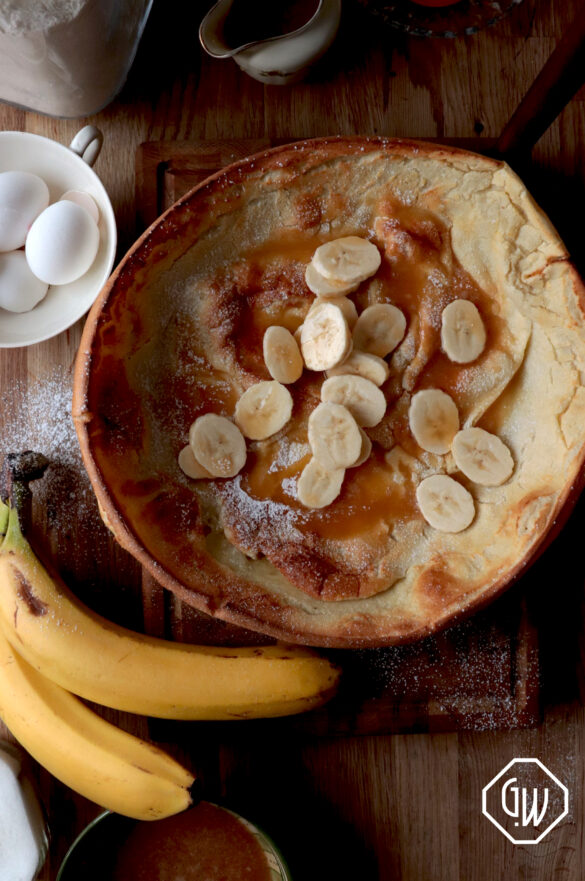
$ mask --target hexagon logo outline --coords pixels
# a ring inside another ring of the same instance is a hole
[[[538,758],[513,758],[482,790],[482,813],[494,825],[514,844],[523,845],[530,845],[539,843],[569,813],[569,793],[568,789]],[[564,806],[563,810],[560,814],[536,839],[520,840],[515,839],[489,812],[487,805],[487,793],[502,776],[513,766],[520,763],[534,763],[559,786],[563,794],[563,800]]]

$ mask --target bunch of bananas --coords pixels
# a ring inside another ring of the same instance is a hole
[[[104,807],[138,819],[158,819],[178,812],[189,806],[194,776],[162,750],[112,725],[81,702],[75,695],[115,709],[165,718],[219,720],[279,716],[307,711],[324,703],[336,690],[340,671],[326,659],[306,648],[282,646],[232,648],[186,645],[146,636],[115,625],[82,605],[64,584],[46,571],[22,533],[16,508],[0,502],[0,718],[34,758],[65,784]]]

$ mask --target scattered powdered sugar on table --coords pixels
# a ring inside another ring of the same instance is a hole
[[[64,367],[57,366],[41,378],[29,375],[27,379],[14,381],[4,389],[0,406],[0,459],[7,454],[31,450],[44,454],[51,463],[44,477],[32,485],[34,498],[49,506],[51,510],[63,517],[65,510],[78,521],[91,521],[92,528],[97,525],[102,528],[96,501],[83,464],[71,412],[72,402],[72,372]]]
[[[50,463],[42,478],[31,483],[32,500],[32,519],[25,518],[25,531],[29,533],[36,551],[56,569],[73,592],[97,612],[126,626],[136,627],[139,574],[137,565],[115,544],[109,531],[102,522],[97,502],[83,463],[72,416],[72,367],[58,365],[35,374],[30,370],[24,378],[3,383],[0,402],[0,464],[6,454],[31,450],[45,455]]]
[[[64,368],[58,367],[41,379],[30,377],[28,382],[20,381],[15,382],[3,392],[3,420],[1,445],[3,453],[32,449],[45,455],[53,462],[82,468],[81,457],[71,414],[72,388],[72,377]]]

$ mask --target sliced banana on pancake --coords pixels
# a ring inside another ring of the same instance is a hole
[[[409,426],[414,437],[419,446],[426,451],[438,454],[444,454],[449,452],[454,437],[459,428],[459,416],[456,404],[449,395],[438,389],[426,389],[416,393],[412,398],[409,410]]]
[[[293,335],[286,328],[279,326],[269,326],[263,335],[263,355],[266,366],[273,379],[283,384],[288,384],[296,382],[302,374],[304,365],[299,347]]]
[[[358,314],[357,309],[353,301],[344,296],[339,297],[329,298],[316,297],[314,302],[310,309],[308,314],[318,306],[324,302],[329,302],[339,307],[341,310],[348,324],[348,327],[352,330],[358,319]]]
[[[361,376],[369,380],[379,387],[385,382],[389,375],[390,371],[389,365],[384,359],[366,352],[354,349],[348,357],[339,365],[327,371],[327,377],[331,376],[352,374]]]
[[[404,337],[406,326],[406,319],[402,311],[392,304],[377,303],[364,309],[360,315],[353,331],[353,338],[354,348],[384,358],[397,347]]]
[[[509,479],[514,469],[514,461],[509,449],[500,438],[478,427],[473,427],[459,431],[454,437],[451,449],[454,457],[455,463],[465,476],[476,483],[486,486],[499,486]]]
[[[225,417],[213,413],[209,413],[197,418],[190,428],[189,437],[189,442],[196,460],[214,477],[233,477],[240,471],[246,461],[246,444],[241,432],[235,424]]]
[[[350,467],[354,468],[363,464],[369,458],[372,448],[372,441],[363,429],[359,428],[362,444],[359,457]]]
[[[361,376],[350,374],[330,377],[324,381],[321,387],[321,400],[325,402],[332,402],[340,404],[347,408],[359,426],[370,427],[378,424],[382,419],[386,411],[386,399],[381,390],[369,380]]]
[[[291,395],[287,388],[276,380],[259,382],[247,389],[236,403],[234,419],[245,436],[254,440],[261,440],[269,437],[281,429],[289,421],[292,412],[293,400]]]
[[[340,308],[330,302],[324,302],[319,304],[306,315],[301,334],[301,350],[305,364],[309,370],[320,371],[329,369],[340,363],[349,355],[352,345],[351,336],[347,322]]]
[[[442,532],[457,533],[467,528],[473,520],[475,515],[475,504],[472,496],[462,485],[448,475],[436,474],[422,480],[416,491],[418,505],[425,520],[434,528]]]
[[[321,402],[312,412],[308,421],[308,434],[309,444],[314,457],[322,466],[330,471],[353,466],[357,461],[362,451],[362,439],[358,425],[348,409],[342,405],[331,402]]]
[[[345,469],[328,470],[313,457],[302,471],[297,483],[297,497],[304,506],[311,508],[322,508],[332,503],[340,493],[345,473]]]
[[[486,330],[480,314],[476,306],[469,300],[458,299],[451,302],[442,312],[441,340],[442,348],[450,360],[457,363],[471,363],[483,352],[486,341]]]
[[[197,460],[189,443],[180,452],[178,458],[178,464],[184,474],[193,479],[210,479],[214,476],[201,465]]]
[[[349,284],[359,283],[373,275],[381,265],[381,256],[377,247],[367,239],[356,236],[347,236],[326,243],[317,248],[313,256],[312,263],[317,272],[327,279]]]
[[[359,282],[353,283],[349,283],[325,277],[316,268],[313,262],[307,265],[305,272],[305,281],[309,289],[316,295],[323,298],[336,298],[352,292],[357,288]]]

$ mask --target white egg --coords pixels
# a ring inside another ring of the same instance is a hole
[[[67,284],[83,276],[94,262],[99,246],[99,232],[96,224],[84,208],[68,200],[54,203],[44,210],[34,222],[27,237],[25,251],[30,268],[37,277],[49,284],[60,285]]]
[[[71,201],[86,209],[97,225],[99,221],[99,210],[95,200],[90,194],[84,191],[74,190],[69,190],[61,196],[59,201],[66,200]]]
[[[18,171],[8,171],[0,173],[0,252],[16,250],[24,245],[27,234],[34,220],[49,205],[49,191],[45,182],[38,176],[28,172]]]
[[[24,252],[20,250],[0,254],[0,307],[12,312],[24,312],[32,310],[45,296],[49,286],[37,278],[30,270]]]

